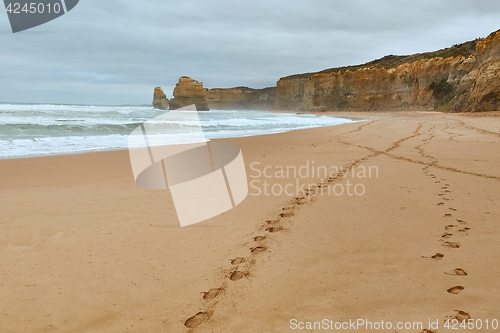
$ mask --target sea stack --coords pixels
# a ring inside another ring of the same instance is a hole
[[[207,102],[205,98],[205,90],[202,83],[191,78],[186,76],[182,76],[179,80],[174,89],[173,94],[174,98],[170,100],[170,109],[173,110],[194,104],[195,104],[198,111],[208,111],[209,109]]]
[[[154,92],[153,98],[153,102],[152,103],[155,109],[159,109],[164,110],[168,108],[169,106],[169,101],[166,97],[166,96],[161,87],[155,87]]]

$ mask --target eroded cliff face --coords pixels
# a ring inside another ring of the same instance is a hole
[[[465,111],[485,111],[500,110],[500,29],[486,38],[479,40],[476,47],[476,55],[478,67],[475,72],[473,84],[465,97],[467,97],[464,108]]]
[[[274,87],[259,89],[254,89],[246,87],[236,87],[234,88],[221,88],[207,89],[205,92],[205,98],[208,104],[211,109],[230,110],[273,110],[276,94],[276,88]]]
[[[405,56],[389,56],[363,65],[332,69],[316,73],[300,74],[282,78],[277,83],[275,108],[282,110],[311,110],[315,111],[338,110],[366,111],[387,110],[487,111],[500,109],[500,30],[485,38],[465,43],[435,52]]]
[[[174,98],[169,101],[171,111],[172,110],[195,104],[198,111],[205,111],[209,110],[207,102],[205,99],[205,90],[202,83],[192,79],[186,76],[182,76],[179,80],[174,89],[173,94]]]
[[[152,103],[154,108],[164,110],[168,108],[169,106],[169,101],[166,97],[166,96],[161,87],[155,87],[153,97],[153,101]]]
[[[218,109],[293,110],[316,111],[341,110],[361,111],[392,110],[482,111],[500,110],[500,29],[485,38],[472,41],[434,52],[403,56],[390,55],[363,65],[329,69],[320,72],[294,75],[282,78],[277,83],[277,87],[254,89],[243,87],[204,89],[202,83],[185,76],[181,77],[174,90],[174,98],[168,102],[163,93],[155,90],[155,107],[164,108],[170,101],[170,110],[196,103],[198,110]]]
[[[173,92],[174,98],[169,101],[160,87],[155,87],[153,103],[155,108],[164,109],[170,106],[171,110],[194,104],[196,105],[198,111],[202,111],[211,109],[230,110],[270,110],[274,109],[276,93],[276,88],[272,87],[260,89],[254,89],[246,87],[222,88],[207,89],[203,87],[202,83],[183,75],[179,80]]]

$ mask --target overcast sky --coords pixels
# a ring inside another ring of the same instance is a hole
[[[364,63],[388,54],[409,54],[436,50],[479,37],[483,37],[500,28],[500,1],[496,0],[300,0],[255,0],[251,1],[225,0],[218,1],[200,0],[167,1],[162,0],[80,0],[79,4],[69,13],[44,25],[16,34],[11,33],[7,13],[0,13],[0,102],[92,104],[150,104],[154,86],[162,86],[168,98],[180,76],[186,75],[203,82],[207,88],[241,86],[259,88],[274,86],[280,77],[298,73],[317,71],[327,68]]]

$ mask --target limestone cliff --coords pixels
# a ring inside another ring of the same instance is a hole
[[[246,87],[236,87],[234,88],[219,88],[209,89],[205,91],[205,98],[208,104],[211,109],[232,110],[272,110],[274,107],[274,103],[276,95],[276,88],[274,87],[259,89],[254,89]]]
[[[478,65],[478,69],[469,75],[474,75],[474,82],[470,89],[465,96],[464,101],[464,110],[471,111],[483,111],[500,110],[500,30],[486,38],[479,40],[476,47],[476,54]]]
[[[179,80],[174,89],[173,94],[174,98],[170,100],[170,109],[172,110],[191,105],[195,104],[198,111],[208,111],[209,109],[207,102],[205,99],[205,90],[202,83],[192,79],[186,76],[182,76]]]
[[[174,90],[174,99],[168,100],[160,87],[155,88],[153,104],[155,108],[164,109],[170,105],[170,109],[175,109],[192,104],[196,104],[198,110],[220,109],[221,110],[273,110],[276,94],[276,88],[272,87],[260,89],[254,89],[246,87],[222,88],[207,89],[203,88],[202,83],[194,80],[186,76],[180,78]],[[161,103],[161,101],[166,101],[166,105]]]
[[[169,106],[169,102],[161,87],[155,87],[153,97],[153,101],[152,103],[155,109],[159,109],[164,110],[168,108]]]
[[[282,78],[277,82],[275,108],[287,110],[354,110],[368,111],[377,110],[420,110],[425,109],[447,111],[487,111],[500,109],[500,29],[486,38],[468,42],[438,51],[407,56],[388,56],[363,65],[329,69],[316,73],[299,74]]]
[[[439,51],[405,56],[390,55],[363,65],[334,68],[315,73],[298,74],[282,78],[277,82],[277,87],[254,89],[243,87],[204,89],[202,83],[185,76],[181,77],[174,90],[174,97],[170,102],[170,110],[196,103],[198,110],[218,109],[293,110],[315,111],[338,110],[366,111],[385,110],[428,110],[451,111],[488,111],[500,109],[500,29],[485,38],[459,44]],[[158,98],[156,88],[154,106],[164,107],[165,103],[158,102],[166,98],[160,88],[161,93]]]

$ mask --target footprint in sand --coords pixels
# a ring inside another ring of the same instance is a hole
[[[421,257],[426,259],[430,258],[434,260],[442,260],[444,256],[444,254],[438,253],[437,253],[430,257],[424,256]]]
[[[187,328],[195,328],[201,324],[206,321],[212,316],[213,312],[214,311],[209,311],[205,312],[199,312],[195,315],[186,320],[184,324]]]
[[[452,214],[451,213],[448,213],[444,214],[444,217],[452,217]]]
[[[305,197],[295,197],[294,203],[298,205],[303,205],[307,202]]]
[[[447,291],[448,293],[456,295],[457,294],[458,294],[465,289],[463,286],[454,286],[456,287],[449,288]]]
[[[257,242],[258,242],[262,241],[266,239],[266,236],[257,236],[253,237],[253,240]]]
[[[277,220],[266,220],[265,222],[270,225],[274,225],[279,223],[281,221]]]
[[[462,224],[467,224],[464,220],[458,219],[456,219],[456,221]]]
[[[265,251],[268,249],[264,246],[259,246],[251,248],[251,252],[255,254],[256,253],[260,253]]]
[[[447,209],[454,211],[457,211],[457,209],[451,207]]]
[[[444,197],[442,199],[447,201],[451,200],[449,199]]]
[[[236,258],[232,260],[231,259],[231,264],[234,265],[238,265],[243,263],[246,262],[246,259],[241,257],[238,257]]]
[[[282,231],[285,229],[281,226],[275,226],[271,227],[265,228],[267,229],[265,230],[271,233],[280,232],[278,231]]]
[[[451,237],[454,235],[450,233],[444,233],[441,237],[446,239]]]
[[[203,299],[206,300],[211,300],[215,298],[221,294],[223,290],[223,288],[212,288],[214,289],[210,289],[208,292],[204,293]]]
[[[295,214],[292,212],[288,212],[289,211],[279,214],[280,217],[285,218],[293,216]]]
[[[460,243],[456,242],[450,242],[446,241],[448,242],[443,242],[441,245],[445,247],[455,248],[459,248],[460,247]]]
[[[436,205],[440,206],[443,206],[444,204],[445,203],[441,202]]]
[[[247,272],[238,271],[234,271],[229,277],[231,281],[237,281],[249,275],[249,273]]]
[[[447,230],[457,227],[457,225],[450,225],[452,224],[445,226],[445,230]]]
[[[456,268],[456,269],[450,271],[444,272],[445,274],[452,275],[462,276],[466,276],[469,274],[466,271],[460,268]]]
[[[470,314],[464,311],[458,310],[453,310],[457,312],[457,313],[454,317],[454,319],[456,319],[460,322],[467,321],[472,318],[471,317]]]
[[[437,253],[434,255],[430,257],[435,260],[439,260],[443,259],[444,255],[445,254]]]
[[[465,228],[460,229],[457,231],[464,233],[465,233],[471,229],[469,227],[465,227]]]

